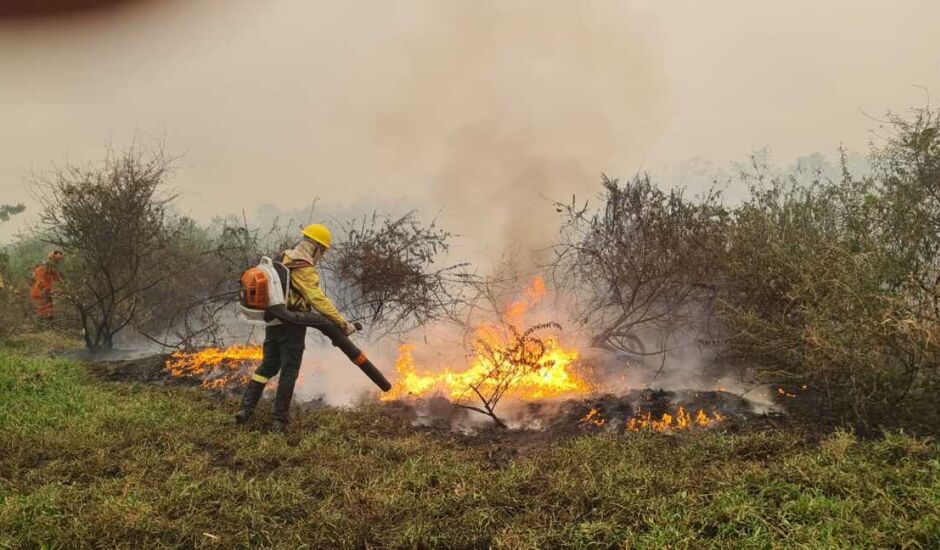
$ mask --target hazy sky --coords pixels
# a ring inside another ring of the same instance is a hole
[[[656,170],[697,156],[722,164],[767,146],[782,164],[813,151],[833,152],[840,143],[863,152],[877,122],[865,117],[924,104],[923,85],[940,97],[940,3],[935,0],[649,0],[645,2],[426,0],[320,2],[309,0],[176,0],[87,17],[0,24],[0,202],[32,202],[23,184],[28,174],[59,162],[98,159],[108,144],[124,148],[136,134],[143,141],[165,138],[169,151],[185,154],[174,180],[184,210],[202,219],[270,203],[289,209],[320,197],[324,205],[391,204],[441,213],[442,222],[479,246],[494,243],[540,244],[553,213],[545,199],[593,193],[600,171],[627,176],[640,169]],[[26,215],[0,230],[0,240],[32,219]]]

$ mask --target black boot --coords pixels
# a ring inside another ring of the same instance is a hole
[[[274,418],[273,423],[273,429],[276,431],[284,431],[289,423],[289,410],[292,399],[294,384],[289,381],[281,380],[278,385],[274,401],[273,414]]]
[[[251,379],[248,384],[245,390],[242,401],[241,409],[236,413],[235,417],[236,423],[241,424],[247,422],[261,397],[266,385]]]

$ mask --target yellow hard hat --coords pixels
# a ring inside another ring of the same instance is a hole
[[[322,245],[326,248],[330,248],[332,240],[330,230],[325,226],[321,224],[312,224],[303,229],[302,235]]]

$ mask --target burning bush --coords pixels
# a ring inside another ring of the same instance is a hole
[[[227,348],[209,348],[192,352],[177,351],[172,354],[165,364],[165,371],[175,378],[199,381],[202,388],[209,389],[230,389],[244,385],[250,377],[250,369],[258,365],[263,358],[262,347],[235,345]]]
[[[412,353],[414,345],[405,345],[400,348],[396,368],[398,379],[390,392],[384,395],[383,399],[390,400],[413,396],[417,397],[441,394],[459,406],[488,416],[501,426],[506,426],[496,413],[496,408],[503,398],[509,396],[529,401],[577,396],[589,393],[592,387],[578,370],[578,350],[562,345],[557,336],[544,334],[549,329],[561,330],[560,325],[552,322],[533,325],[523,331],[516,326],[524,322],[526,312],[545,296],[544,280],[536,278],[523,293],[521,297],[505,306],[497,321],[482,322],[475,327],[470,365],[461,371],[445,367],[432,371],[418,372]]]

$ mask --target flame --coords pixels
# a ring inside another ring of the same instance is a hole
[[[392,389],[380,398],[385,401],[438,394],[453,400],[460,400],[474,397],[473,386],[484,393],[495,388],[498,382],[489,375],[495,371],[512,372],[511,386],[506,395],[530,401],[584,395],[590,393],[592,387],[575,371],[580,354],[576,349],[564,346],[556,336],[539,337],[544,349],[533,342],[523,349],[523,354],[531,353],[535,364],[524,367],[502,352],[513,342],[514,334],[496,324],[482,324],[475,328],[475,340],[469,365],[460,371],[444,366],[440,368],[419,370],[412,355],[417,346],[410,344],[401,344],[395,366],[398,377]],[[522,327],[526,313],[546,295],[545,283],[541,277],[535,277],[519,299],[509,304],[504,310],[505,325]]]
[[[197,352],[188,352],[180,351],[173,353],[166,363],[165,370],[173,377],[195,379],[201,379],[201,387],[208,389],[221,389],[246,383],[250,377],[247,369],[261,361],[263,354],[261,346],[234,345],[227,348],[206,348]]]
[[[401,344],[395,366],[398,377],[391,390],[382,395],[382,400],[389,401],[411,396],[419,397],[437,394],[456,400],[467,398],[473,395],[472,385],[477,385],[481,391],[490,389],[497,383],[487,375],[496,367],[506,367],[506,358],[494,357],[487,353],[482,343],[476,343],[475,354],[468,368],[461,371],[444,368],[438,372],[418,371],[413,355],[414,345]],[[580,356],[576,350],[564,348],[555,337],[544,338],[545,351],[537,362],[537,368],[520,374],[515,379],[508,394],[527,400],[538,400],[588,394],[591,390],[591,386],[571,369]],[[491,334],[477,333],[484,343],[499,339]]]
[[[606,424],[606,420],[602,416],[598,410],[593,407],[585,416],[580,419],[579,424],[582,425],[592,425],[598,427],[602,427]]]
[[[716,411],[712,411],[711,416],[700,408],[694,415],[680,406],[674,415],[667,412],[658,419],[653,418],[650,412],[638,411],[636,415],[628,420],[626,424],[626,430],[632,432],[649,431],[663,433],[661,432],[682,431],[692,429],[693,427],[704,428],[712,427],[723,422],[726,418]]]
[[[529,286],[523,290],[523,298],[513,302],[505,308],[504,315],[510,323],[515,324],[522,319],[531,307],[541,301],[546,296],[547,291],[544,280],[541,276],[535,276]]]

